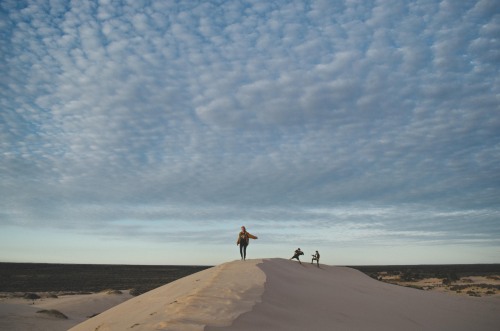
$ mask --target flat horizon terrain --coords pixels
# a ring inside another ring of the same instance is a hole
[[[42,292],[61,291],[84,292],[98,292],[110,289],[122,290],[127,289],[133,289],[140,294],[191,274],[212,267],[207,266],[147,265],[119,265],[97,264],[64,264],[42,263],[8,263],[0,262],[0,292]]]
[[[53,263],[22,263],[0,262],[0,297],[12,297],[8,293],[31,292],[51,292],[79,294],[95,293],[107,290],[130,290],[133,295],[138,295],[194,273],[207,269],[213,266],[189,265],[133,265],[111,264],[75,264]],[[442,264],[440,265],[380,265],[346,266],[356,269],[377,280],[393,284],[420,289],[471,295],[471,296],[500,295],[500,264]]]

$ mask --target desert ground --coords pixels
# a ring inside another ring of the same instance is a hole
[[[133,297],[128,291],[109,290],[97,293],[86,294],[47,292],[27,293],[29,294],[6,292],[0,293],[0,330],[9,330],[13,331],[17,330],[50,331],[67,330],[77,324],[83,322],[92,317],[124,302]],[[31,294],[36,294],[39,298],[34,300],[28,298]]]
[[[443,279],[439,278],[426,278],[416,281],[405,281],[396,276],[389,276],[381,275],[381,280],[388,283],[430,291],[441,292],[457,295],[483,297],[491,296],[498,297],[500,296],[500,276],[477,276],[463,277],[455,281],[449,283],[443,282]]]
[[[209,267],[205,266],[154,266],[55,264],[19,263],[0,263],[0,330],[9,330],[54,331],[65,330],[133,297]],[[28,297],[40,297],[34,300]]]
[[[136,296],[132,295],[129,290],[104,290],[87,294],[69,291],[23,292],[0,292],[0,330],[69,330],[73,331],[86,330],[204,330],[208,331],[227,330],[416,330],[497,330],[500,323],[500,297],[496,289],[500,278],[493,271],[465,272],[447,272],[445,278],[431,277],[444,273],[426,270],[419,272],[380,267],[360,271],[353,268],[311,264],[276,258],[229,262],[196,272]],[[28,293],[35,294],[41,298],[30,299]]]
[[[500,296],[500,265],[479,265],[434,265],[412,266],[383,266],[355,267],[364,272],[371,277],[381,281],[402,286],[428,291],[448,293],[454,295],[481,297],[496,297]]]

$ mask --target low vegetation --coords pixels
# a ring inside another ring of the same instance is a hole
[[[363,272],[373,278],[385,282],[423,290],[439,290],[457,293],[464,293],[471,296],[496,295],[500,289],[500,264],[478,264],[474,265],[435,265],[381,266],[357,266],[353,267]]]
[[[49,309],[51,310],[41,310],[37,311],[37,313],[44,314],[48,316],[54,317],[60,319],[68,319],[68,317],[64,314],[59,311],[54,309]]]
[[[119,290],[108,290],[104,291],[106,294],[111,295],[119,295],[123,294],[123,292]]]
[[[35,293],[25,293],[23,297],[26,299],[34,301],[33,302],[34,305],[35,300],[42,298],[37,294]]]

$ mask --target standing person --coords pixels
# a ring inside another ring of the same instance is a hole
[[[319,268],[319,263],[320,255],[318,251],[316,249],[316,252],[313,256],[312,254],[312,259],[311,263],[312,265],[315,260],[316,260],[318,268]]]
[[[304,255],[304,254],[299,247],[296,251],[295,249],[294,255],[290,258],[290,260],[295,258],[296,259],[298,260],[301,265],[301,262],[299,258],[300,255]]]
[[[241,227],[241,232],[239,233],[237,241],[237,245],[240,245],[240,252],[241,258],[242,260],[246,260],[246,249],[249,243],[249,239],[258,239],[258,237],[253,235],[246,231],[245,225]]]

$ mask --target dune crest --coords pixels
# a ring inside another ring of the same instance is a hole
[[[371,278],[359,271],[351,268],[322,265],[318,268],[310,263],[299,263],[282,259],[266,259],[259,267],[266,273],[265,291],[261,302],[256,304],[252,310],[239,316],[229,327],[207,327],[204,331],[251,331],[255,330],[284,331],[325,330],[436,330],[468,330],[497,330],[500,323],[500,300],[496,298],[480,298],[452,296],[447,294],[430,292],[384,283]]]
[[[497,330],[500,323],[500,300],[496,298],[478,298],[453,296],[397,286],[377,281],[352,268],[322,265],[318,267],[306,262],[302,264],[284,259],[265,259],[229,262],[183,278],[132,299],[74,327],[70,331],[142,330],[197,331],[244,331],[267,330],[271,331],[340,330]]]
[[[70,329],[71,331],[90,330],[123,330],[131,328],[135,330],[204,330],[206,324],[221,327],[228,326],[241,314],[251,310],[255,303],[259,302],[264,291],[265,273],[256,266],[263,260],[247,260],[230,262],[193,274],[153,290],[117,306]]]

